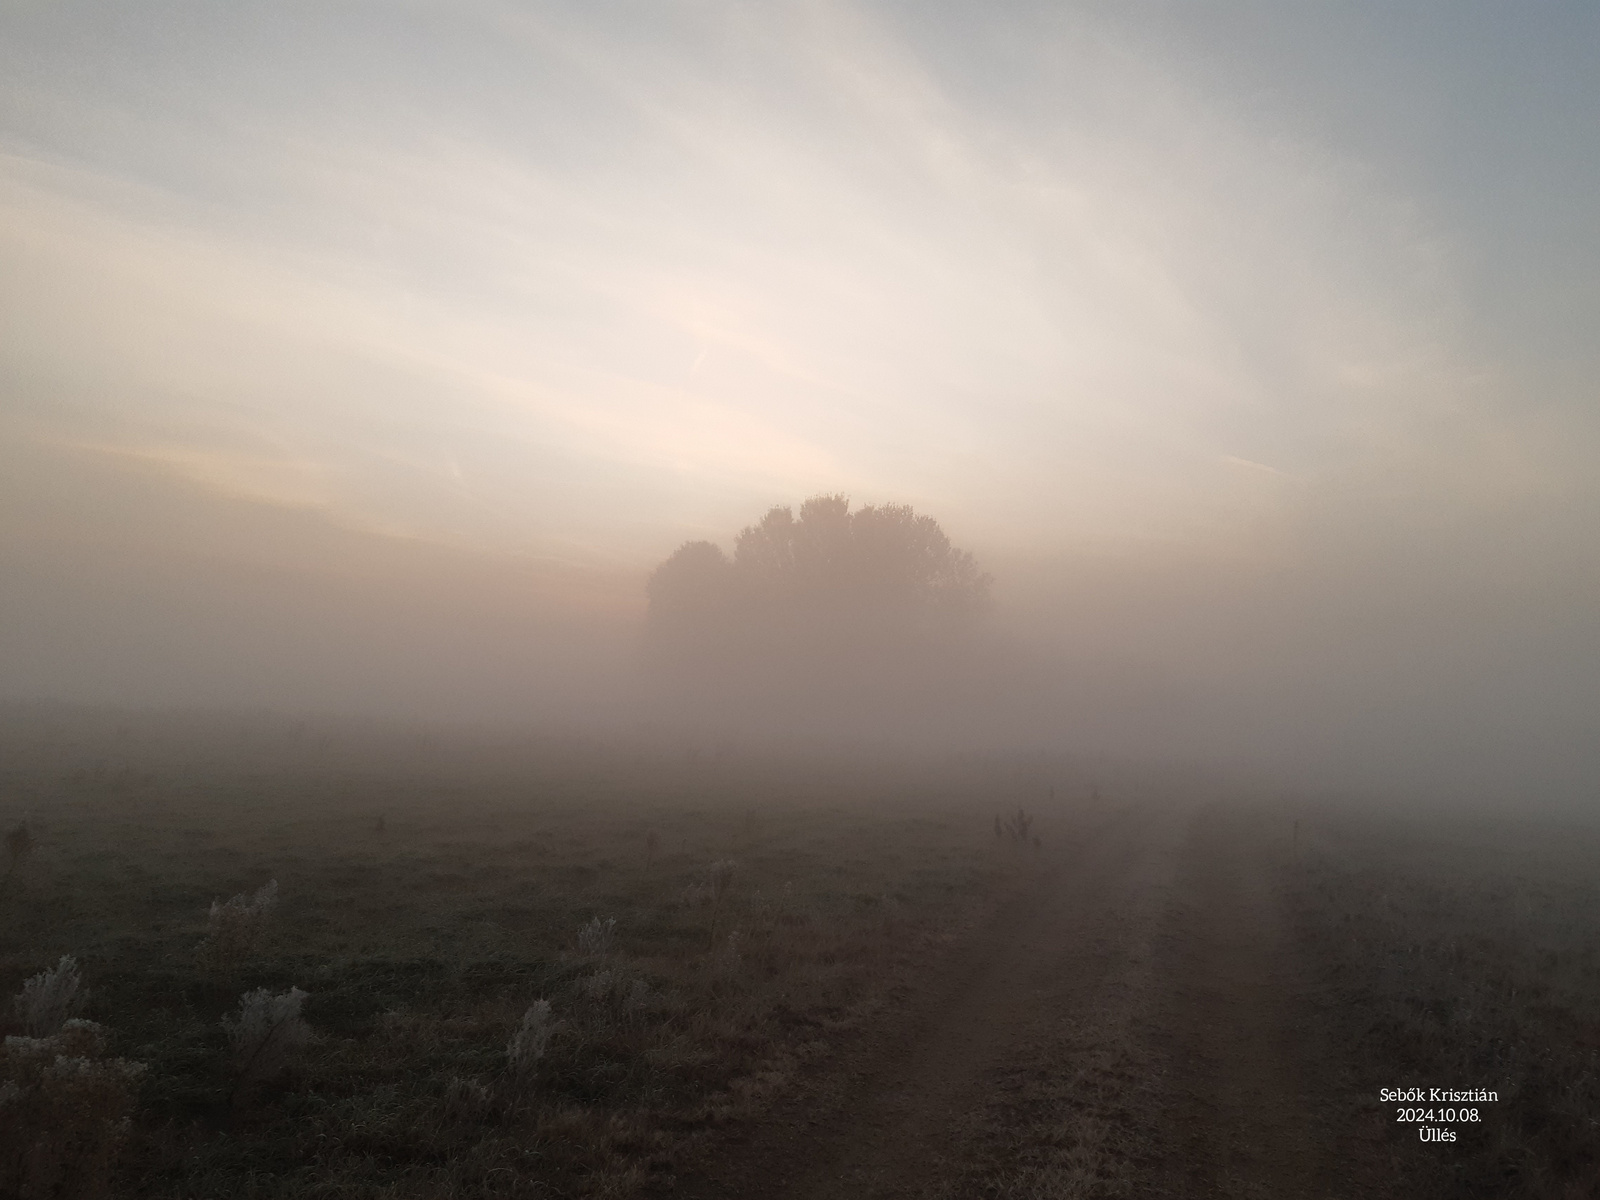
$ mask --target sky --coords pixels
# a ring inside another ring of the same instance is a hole
[[[0,694],[135,704],[239,705],[474,716],[591,712],[616,700],[650,568],[688,538],[730,539],[770,506],[829,491],[929,511],[996,576],[996,621],[1062,674],[1041,727],[1084,749],[1262,758],[1332,782],[1595,793],[1600,762],[1600,488],[1600,221],[1600,10],[1584,4],[955,3],[7,3],[0,10]]]

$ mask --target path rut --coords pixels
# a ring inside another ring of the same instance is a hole
[[[1281,841],[1272,815],[1239,806],[1178,807],[1132,805],[1038,865],[1037,875],[918,992],[909,1006],[836,1062],[826,1077],[778,1109],[672,1193],[695,1200],[771,1197],[775,1200],[1054,1200],[1115,1195],[1290,1200],[1341,1196],[1326,1114],[1316,1104],[1319,1045],[1307,1035],[1308,1008],[1276,886]]]

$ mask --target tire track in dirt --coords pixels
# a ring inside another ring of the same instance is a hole
[[[697,1200],[1044,1200],[1121,1196],[1245,1200],[1327,1200],[1359,1194],[1339,1181],[1371,1176],[1365,1165],[1340,1159],[1335,1079],[1309,996],[1304,964],[1297,959],[1279,886],[1288,833],[1268,812],[1239,805],[1180,807],[1133,806],[1053,860],[922,988],[911,1006],[830,1066],[826,1077],[771,1112],[743,1143],[724,1145],[722,1159],[673,1193]]]
[[[683,1178],[673,1194],[696,1198],[771,1197],[775,1200],[886,1200],[947,1195],[951,1181],[969,1177],[983,1155],[981,1139],[986,1114],[1001,1100],[1005,1065],[1033,1057],[1040,1025],[1058,1018],[1063,1003],[1092,1008],[1127,954],[1125,912],[1129,889],[1147,886],[1152,861],[1171,840],[1173,819],[1166,811],[1129,809],[1039,866],[1038,876],[963,946],[896,1023],[800,1097],[770,1114],[743,1145],[728,1146],[721,1161],[697,1178]]]
[[[1348,1194],[1337,1184],[1341,1171],[1333,1151],[1333,1115],[1319,1094],[1336,1076],[1318,1066],[1324,1055],[1310,1011],[1303,971],[1293,952],[1276,876],[1289,847],[1269,815],[1240,807],[1211,806],[1195,814],[1182,851],[1168,923],[1160,945],[1152,1035],[1159,1059],[1166,1064],[1158,1106],[1171,1150],[1167,1161],[1143,1187],[1140,1194],[1239,1200],[1304,1200]]]

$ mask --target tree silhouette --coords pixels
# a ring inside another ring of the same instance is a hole
[[[649,630],[656,647],[702,662],[771,657],[786,651],[855,653],[947,635],[973,623],[986,609],[990,582],[969,553],[954,547],[935,520],[904,505],[867,506],[852,513],[846,496],[823,494],[803,502],[797,515],[787,506],[776,506],[737,536],[731,558],[712,542],[688,542],[658,567],[648,582]]]
[[[649,619],[654,629],[676,632],[720,621],[728,616],[733,594],[731,562],[720,548],[708,541],[692,541],[686,543],[653,572],[647,585]]]

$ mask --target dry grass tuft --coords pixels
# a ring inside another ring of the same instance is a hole
[[[63,956],[53,970],[43,971],[25,981],[22,992],[13,999],[14,1009],[27,1034],[34,1038],[48,1037],[56,1033],[68,1019],[81,1010],[87,999],[87,993],[82,987],[76,959],[71,956]]]
[[[551,1016],[551,1006],[549,1000],[541,998],[528,1007],[518,1028],[513,1034],[506,1048],[507,1072],[514,1084],[525,1085],[532,1081],[548,1050],[556,1025]]]
[[[197,947],[197,958],[202,969],[218,974],[227,974],[235,971],[259,952],[278,901],[278,885],[274,878],[251,895],[239,894],[225,902],[213,901],[209,912],[207,937]]]
[[[287,992],[275,995],[264,987],[248,992],[241,998],[238,1012],[223,1019],[237,1080],[233,1095],[234,1102],[241,1100],[251,1085],[273,1079],[288,1066],[295,1056],[311,1040],[311,1032],[300,1014],[307,993],[292,986]]]
[[[577,938],[579,953],[587,957],[603,958],[611,952],[615,939],[617,921],[615,917],[603,919],[597,915],[580,928]]]
[[[109,1195],[110,1179],[117,1152],[127,1134],[136,1084],[145,1066],[122,1059],[105,1057],[106,1031],[95,1023],[72,1019],[48,1037],[7,1037],[0,1051],[0,1195],[27,1200],[66,1198],[92,1200]]]

